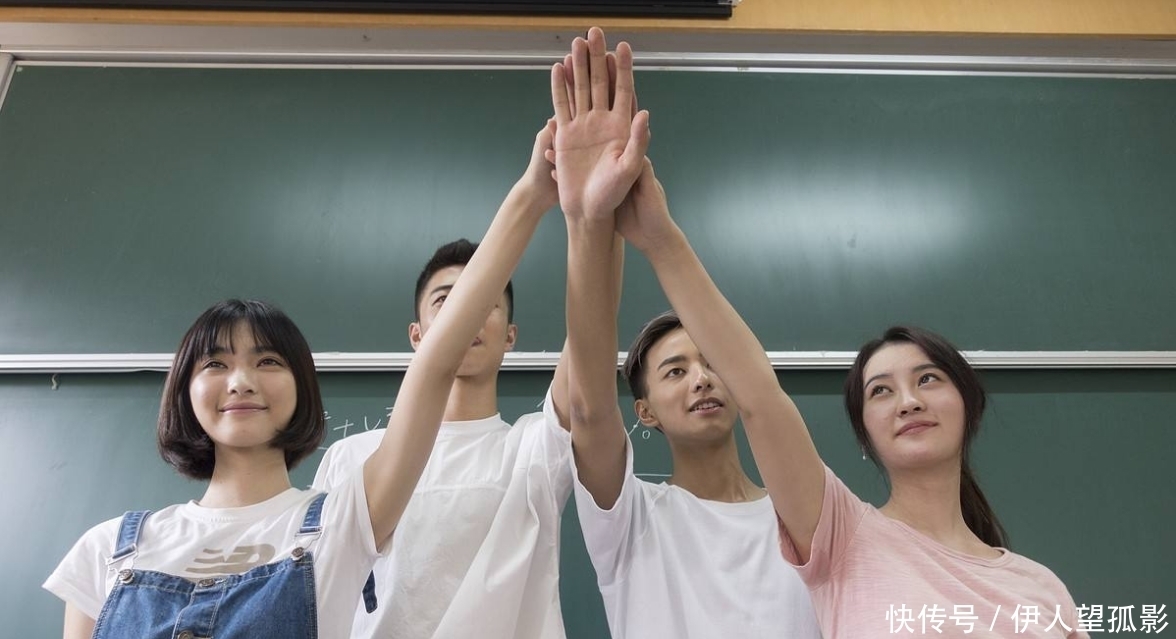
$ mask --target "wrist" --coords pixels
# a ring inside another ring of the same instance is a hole
[[[509,204],[511,208],[526,216],[540,217],[549,210],[552,206],[548,200],[543,194],[542,189],[525,176],[513,185],[505,200],[505,204]]]
[[[689,243],[685,235],[675,223],[670,222],[667,228],[638,249],[652,262],[665,261],[672,261],[677,255],[690,250]]]

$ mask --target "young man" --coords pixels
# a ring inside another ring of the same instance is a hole
[[[662,485],[639,480],[633,473],[633,455],[618,405],[614,354],[617,346],[616,319],[619,286],[614,263],[618,258],[615,231],[647,254],[675,304],[681,289],[668,289],[669,270],[682,268],[689,245],[650,240],[646,235],[671,224],[663,192],[641,147],[634,158],[634,138],[648,139],[648,113],[633,114],[632,54],[624,43],[617,47],[615,64],[606,57],[603,33],[591,30],[586,44],[577,38],[570,63],[553,67],[552,87],[557,123],[554,156],[569,237],[567,303],[569,385],[566,405],[557,397],[554,409],[570,423],[576,481],[574,491],[585,542],[597,574],[613,638],[816,638],[820,636],[806,587],[780,554],[775,511],[765,491],[746,476],[739,461],[733,431],[740,407],[673,313],[659,316],[646,325],[635,342],[625,367],[641,423],[664,432],[673,455],[673,475]]]
[[[483,637],[493,639],[563,639],[564,633],[558,593],[558,549],[560,514],[570,492],[568,433],[539,414],[523,415],[512,428],[498,415],[497,377],[505,353],[513,348],[518,328],[512,323],[513,291],[509,282],[497,307],[490,314],[459,366],[433,452],[394,534],[387,555],[377,562],[374,574],[378,607],[370,615],[360,602],[352,637],[410,639]],[[418,278],[415,299],[417,321],[409,326],[410,343],[415,350],[431,327],[448,294],[474,252],[475,245],[463,240],[440,247]],[[383,431],[373,431],[348,437],[329,447],[315,477],[314,486],[325,490],[371,455]],[[531,211],[546,211],[558,201],[550,166],[540,152],[502,206],[519,206]],[[555,376],[567,385],[560,365]],[[543,134],[550,140],[553,122]]]

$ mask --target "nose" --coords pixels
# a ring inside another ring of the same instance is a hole
[[[253,371],[251,368],[238,366],[233,368],[228,377],[228,392],[238,394],[251,394],[255,392],[255,385],[253,377]]]
[[[899,412],[900,416],[905,416],[914,413],[922,412],[925,406],[918,392],[912,389],[903,392],[899,406]]]
[[[713,389],[713,383],[710,372],[705,366],[699,366],[698,369],[693,386],[693,390],[696,392],[707,389]]]

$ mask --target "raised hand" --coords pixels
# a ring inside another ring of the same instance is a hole
[[[545,126],[537,133],[529,164],[518,184],[529,192],[534,199],[536,205],[546,211],[552,208],[559,203],[559,194],[557,188],[553,163],[553,142],[556,129],[556,122],[553,118],[548,120]]]
[[[615,65],[609,62],[603,32],[596,27],[589,31],[587,39],[575,38],[570,58],[553,66],[551,77],[552,99],[557,125],[554,141],[555,160],[560,205],[569,219],[604,219],[612,216],[640,174],[649,139],[648,112],[634,112],[635,104],[632,51],[625,42],[618,45],[615,56]]]

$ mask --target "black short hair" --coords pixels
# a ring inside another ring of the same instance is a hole
[[[674,310],[669,310],[654,317],[644,325],[630,347],[623,369],[624,374],[628,383],[634,399],[644,399],[648,393],[648,386],[644,377],[646,364],[646,357],[655,344],[672,331],[683,327],[681,320]]]
[[[211,479],[215,464],[214,445],[199,423],[192,406],[189,388],[195,367],[201,359],[230,340],[234,327],[243,322],[251,329],[256,343],[279,354],[287,363],[295,380],[297,403],[289,425],[275,436],[270,445],[284,450],[287,469],[293,468],[319,446],[325,434],[325,415],[311,350],[302,334],[290,318],[275,306],[262,301],[231,299],[217,303],[201,314],[182,339],[166,381],[162,398],[157,428],[157,445],[163,459],[183,475],[195,479]]]
[[[470,242],[468,239],[462,238],[438,247],[417,278],[414,299],[414,309],[415,319],[419,322],[421,317],[420,309],[429,280],[439,271],[454,266],[466,266],[472,258],[479,244]],[[509,279],[504,290],[507,300],[507,313],[508,323],[513,323],[513,314],[514,300],[512,283]]]

